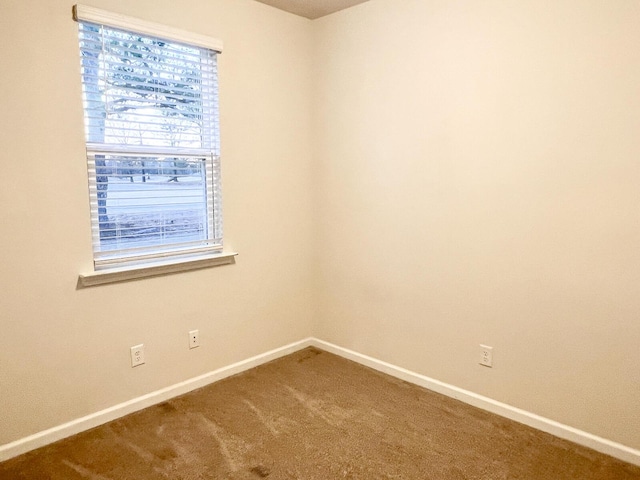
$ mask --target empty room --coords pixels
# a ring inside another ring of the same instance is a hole
[[[0,0],[0,148],[3,170],[0,198],[0,480],[250,479],[625,480],[640,478],[640,0],[180,0]]]

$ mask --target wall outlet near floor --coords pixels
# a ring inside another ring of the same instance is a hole
[[[189,348],[191,349],[196,348],[200,346],[199,339],[199,330],[195,330],[189,331]]]
[[[141,365],[145,363],[145,359],[144,344],[140,344],[130,348],[131,354],[131,366],[134,367]]]
[[[480,365],[491,367],[493,366],[493,347],[480,344],[480,351],[481,354],[480,359]]]

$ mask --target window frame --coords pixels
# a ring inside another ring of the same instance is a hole
[[[123,257],[103,263],[96,262],[97,253],[94,248],[94,272],[79,276],[79,286],[91,286],[99,284],[202,268],[223,264],[234,263],[235,252],[223,252],[222,239],[218,242],[210,246],[185,250],[176,250],[164,249],[159,244],[155,254],[137,257],[130,259]],[[222,52],[222,42],[215,38],[190,32],[132,17],[122,15],[79,4],[73,7],[73,19],[79,23],[88,23],[151,37],[213,51],[217,54]],[[216,182],[216,206],[206,204],[208,221],[219,226],[220,232],[222,219],[220,184],[219,178]],[[205,176],[212,174],[215,167],[219,176],[219,155],[215,155],[214,147],[209,151],[201,153],[209,155],[210,165]],[[86,141],[88,168],[100,147]],[[92,228],[94,240],[98,227],[94,212],[92,216]],[[136,153],[136,148],[129,150],[116,147],[120,154],[125,150],[132,155]],[[191,151],[187,155],[195,153]]]

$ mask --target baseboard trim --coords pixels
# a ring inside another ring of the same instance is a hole
[[[374,358],[316,338],[310,337],[193,378],[127,401],[100,411],[26,437],[4,445],[0,445],[0,462],[14,457],[135,412],[178,396],[308,347],[312,346],[340,356],[394,377],[461,401],[473,406],[532,427],[635,465],[640,466],[640,451],[538,415],[431,378]]]
[[[309,338],[267,352],[233,364],[147,394],[63,424],[37,433],[4,445],[0,445],[0,462],[44,446],[119,418],[186,393],[292,353],[304,348],[311,346],[315,343],[315,339]]]
[[[558,422],[489,398],[428,377],[394,365],[318,339],[313,338],[310,342],[312,346],[340,356],[394,377],[461,401],[470,405],[515,421],[564,439],[619,459],[635,465],[640,466],[640,451],[615,442]]]

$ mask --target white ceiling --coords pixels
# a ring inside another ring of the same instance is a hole
[[[255,0],[260,2],[294,14],[313,19],[321,17],[353,6],[369,0]]]

